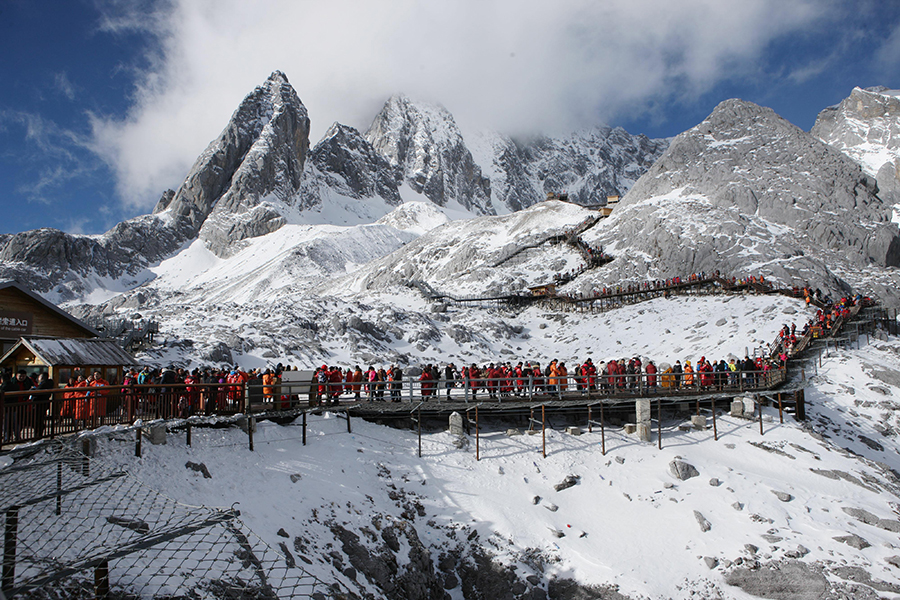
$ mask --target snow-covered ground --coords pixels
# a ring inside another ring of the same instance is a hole
[[[166,446],[144,444],[143,458],[135,459],[130,435],[101,439],[98,456],[121,466],[154,489],[185,504],[227,507],[237,503],[247,526],[276,549],[286,533],[311,563],[300,565],[322,581],[334,581],[361,597],[404,598],[399,589],[388,590],[371,565],[392,558],[395,578],[414,568],[447,589],[450,599],[475,598],[493,585],[485,571],[517,585],[515,598],[651,598],[843,598],[900,597],[900,487],[896,411],[900,406],[900,339],[861,338],[861,349],[828,350],[818,367],[808,364],[807,422],[779,421],[777,407],[764,408],[764,435],[760,435],[758,422],[730,416],[722,406],[717,423],[719,440],[714,442],[712,429],[690,430],[690,411],[664,414],[662,451],[611,425],[606,430],[606,455],[601,454],[600,431],[587,432],[587,414],[553,419],[547,434],[547,458],[541,456],[541,436],[525,435],[526,423],[486,422],[480,434],[480,461],[476,461],[474,432],[462,450],[443,424],[433,422],[423,435],[420,459],[416,432],[353,419],[351,434],[343,418],[330,413],[310,417],[308,445],[302,446],[299,423],[259,422],[252,453],[240,429],[194,429],[192,447],[186,447],[183,433],[170,433]],[[598,315],[567,314],[564,319],[536,310],[520,315],[528,333],[520,354],[574,358],[643,355],[655,358],[725,357],[769,340],[784,321],[802,324],[806,307],[782,297],[742,296],[660,299]],[[693,465],[700,475],[681,481],[669,469],[676,459]],[[432,562],[425,567],[410,558],[420,541]],[[205,464],[212,477],[181,467],[188,461]],[[569,581],[577,581],[584,596],[566,595]],[[555,492],[568,475],[578,477],[575,486]],[[456,348],[447,343],[434,351],[452,357]],[[567,425],[582,426],[580,437],[564,433]],[[398,542],[381,534],[387,527],[400,538]],[[518,428],[522,435],[507,436],[509,428]]]

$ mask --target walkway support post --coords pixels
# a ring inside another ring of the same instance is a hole
[[[763,427],[762,410],[762,403],[760,397],[757,398],[758,414],[759,426],[761,435],[764,435]]]
[[[56,515],[59,516],[61,515],[62,502],[62,473],[63,469],[62,460],[57,462],[57,484],[56,507]]]
[[[15,574],[16,550],[19,506],[13,506],[8,508],[6,512],[4,550],[2,572],[2,590],[8,590],[12,588],[14,584]]]
[[[714,440],[717,441],[718,439],[717,433],[716,410],[716,404],[715,397],[713,397],[711,406],[712,410],[712,414],[714,434]]]
[[[247,421],[248,431],[249,445],[249,449],[252,453],[254,450],[253,431],[255,423],[255,419],[252,417],[248,417]]]
[[[662,431],[661,408],[661,398],[657,398],[657,408],[658,430],[658,447],[661,451],[662,447]],[[699,407],[699,400],[698,405]]]
[[[191,447],[192,445],[192,427],[190,423],[187,424],[186,433],[186,443],[187,447]]]
[[[138,426],[135,430],[136,437],[135,444],[135,457],[140,458],[142,453],[142,427]]]
[[[345,410],[346,419],[347,423],[347,431],[348,433],[352,433],[351,428],[351,423],[350,418],[352,417],[350,416],[349,408]]]
[[[600,405],[600,413],[601,435],[601,450],[604,457],[606,452],[605,447],[605,432],[604,409],[604,404],[601,398]]]
[[[546,426],[545,409],[545,405],[541,404],[542,414],[542,448],[543,458],[546,458]]]
[[[307,414],[308,414],[305,410],[302,414],[302,445],[305,446],[307,442]]]

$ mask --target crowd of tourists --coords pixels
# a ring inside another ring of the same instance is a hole
[[[321,365],[299,389],[307,389],[314,404],[335,404],[342,399],[401,402],[404,392],[429,400],[439,396],[496,399],[546,395],[559,397],[573,393],[626,394],[661,388],[667,391],[705,391],[769,387],[772,373],[783,368],[803,340],[824,336],[850,316],[853,306],[872,302],[859,295],[840,299],[825,309],[818,309],[798,333],[796,324],[784,325],[768,351],[757,357],[677,360],[670,364],[639,357],[615,358],[594,363],[592,357],[569,365],[558,359],[543,365],[536,361],[505,361],[460,366],[429,364],[404,370],[399,364],[365,368]],[[108,381],[99,372],[85,373],[75,372],[62,388],[60,409],[37,410],[28,420],[37,438],[43,435],[46,418],[51,415],[82,425],[120,410],[126,405],[146,410],[169,392],[175,415],[208,414],[237,405],[243,401],[285,406],[299,400],[295,386],[285,385],[285,380],[298,381],[284,374],[298,368],[279,364],[270,368],[245,370],[235,367],[185,369],[170,367],[159,369],[150,367],[125,369],[122,382]],[[32,377],[22,369],[14,375],[9,370],[0,374],[0,387],[6,395],[6,405],[29,402],[49,407],[54,385],[45,372]],[[6,411],[3,435],[4,442],[20,440],[25,412]],[[819,305],[828,299],[819,290],[799,289],[808,303]],[[652,289],[680,282],[680,278],[644,284]],[[707,278],[702,272],[688,278]]]

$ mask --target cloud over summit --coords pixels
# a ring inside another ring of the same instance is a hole
[[[692,0],[565,1],[553,4],[537,0],[453,1],[376,0],[323,2],[279,0],[257,3],[234,0],[175,0],[141,20],[141,4],[111,3],[102,24],[106,32],[145,26],[158,44],[147,51],[147,68],[139,73],[131,107],[125,116],[92,115],[94,150],[113,167],[122,199],[131,209],[150,209],[164,189],[178,185],[199,153],[219,133],[243,97],[276,69],[285,72],[310,112],[313,144],[335,120],[365,130],[385,99],[400,92],[446,106],[466,130],[488,127],[514,133],[567,131],[572,128],[633,118],[661,104],[690,101],[729,78],[752,77],[762,54],[772,42],[834,18],[834,4],[810,1],[750,0],[739,3]]]

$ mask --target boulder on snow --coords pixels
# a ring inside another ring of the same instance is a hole
[[[676,478],[683,481],[699,475],[699,471],[692,465],[681,460],[675,459],[669,463],[669,474]]]
[[[574,475],[568,475],[563,481],[555,485],[554,486],[554,490],[558,492],[569,488],[577,484],[580,479],[580,476]]]
[[[700,526],[702,532],[708,532],[711,528],[711,524],[700,512],[695,510],[694,515],[697,521]]]

